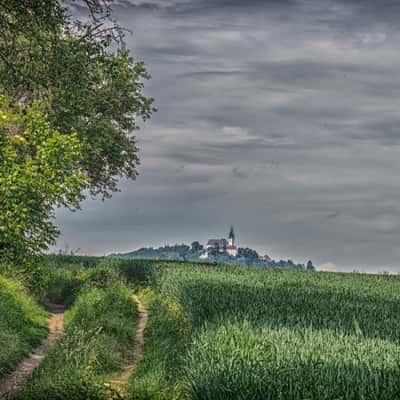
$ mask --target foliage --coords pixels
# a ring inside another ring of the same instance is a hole
[[[72,208],[78,207],[85,189],[93,195],[100,194],[106,197],[116,190],[120,177],[133,178],[137,176],[138,152],[132,132],[138,128],[138,119],[147,120],[155,110],[152,105],[154,100],[143,95],[144,80],[150,78],[143,63],[134,61],[123,45],[123,29],[111,20],[110,0],[81,0],[88,8],[90,17],[83,22],[74,18],[70,8],[74,2],[53,0],[0,0],[0,258],[23,262],[53,245],[58,232],[52,221],[54,207],[61,206]]]
[[[314,271],[315,269],[315,268],[311,260],[309,260],[306,265],[306,270],[310,271]]]
[[[42,262],[31,265],[20,265],[10,264],[5,271],[0,268],[0,273],[6,274],[12,279],[16,279],[21,282],[26,289],[33,295],[38,302],[45,305],[49,303],[63,304],[67,306],[71,305],[79,293],[85,281],[87,274],[87,270],[75,265],[64,268],[57,267],[57,265],[49,262],[45,258]]]
[[[80,267],[84,268],[95,267],[97,266],[99,261],[99,257],[91,256],[66,255],[66,254],[47,254],[41,259],[47,264],[55,267],[62,268],[75,268]]]
[[[66,136],[53,129],[41,111],[38,103],[28,106],[19,105],[14,103],[8,98],[0,93],[0,258],[18,259],[28,255],[32,255],[47,249],[48,245],[53,244],[58,232],[51,220],[54,206],[63,206],[72,207],[77,206],[82,197],[81,192],[85,184],[86,179],[80,168],[81,148],[75,131]]]
[[[13,370],[17,363],[32,350],[32,348],[38,345],[47,333],[47,323],[46,312],[39,307],[35,302],[32,297],[28,295],[22,285],[15,279],[5,278],[0,275],[0,377]]]
[[[153,290],[148,288],[141,291],[139,295],[149,313],[149,320],[145,332],[144,356],[135,373],[131,378],[127,390],[127,399],[136,400],[164,400],[181,399],[184,395],[185,388],[182,381],[183,363],[183,358],[187,350],[190,330],[186,315],[182,307],[167,297],[161,295]]]
[[[120,254],[112,254],[109,256],[114,257],[132,259],[147,259],[177,261],[188,261],[206,263],[211,263],[237,265],[243,265],[276,268],[283,268],[303,270],[307,267],[302,264],[295,264],[290,260],[286,261],[282,260],[278,261],[265,261],[261,259],[256,251],[250,248],[239,248],[237,257],[231,256],[226,252],[220,252],[217,248],[208,250],[208,259],[200,258],[203,252],[204,248],[199,242],[195,241],[190,246],[183,244],[167,245],[157,248],[141,248],[132,252]],[[315,267],[311,264],[312,268],[307,268],[309,271],[314,271]]]
[[[122,176],[135,179],[138,160],[135,138],[130,133],[137,128],[137,118],[148,119],[154,110],[152,106],[153,99],[143,96],[143,80],[149,78],[143,63],[134,61],[122,45],[123,29],[114,23],[111,18],[110,0],[83,0],[84,5],[89,6],[90,18],[84,22],[74,19],[71,12],[56,0],[49,0],[28,2],[21,0],[0,0],[0,80],[8,94],[20,102],[29,103],[34,99],[45,100],[52,129],[59,130],[65,134],[75,131],[83,148],[80,166],[89,179],[88,184],[93,194],[100,193],[108,195],[117,189],[117,179]]]
[[[85,287],[90,288],[105,288],[116,285],[120,283],[122,279],[118,269],[113,266],[110,260],[105,260],[99,259],[98,264],[95,268],[91,268],[86,272],[85,277]]]
[[[137,316],[136,304],[131,297],[130,290],[121,283],[105,288],[88,288],[81,293],[71,310],[67,312],[65,317],[66,327],[65,333],[58,343],[48,352],[45,361],[33,373],[22,391],[17,398],[26,400],[41,399],[83,399],[96,400],[109,398],[110,392],[104,384],[105,378],[111,373],[119,371],[129,354],[133,341]]]
[[[250,259],[255,259],[255,260],[259,259],[259,257],[258,253],[254,250],[250,248],[238,248],[238,256]]]
[[[191,247],[191,251],[194,252],[199,252],[203,251],[204,248],[203,245],[201,245],[198,241],[194,241],[193,243],[192,241]]]
[[[85,261],[85,257],[76,258],[74,263],[73,257],[57,256],[52,256],[46,255],[41,262],[33,266],[19,268],[13,267],[12,272],[18,271],[19,279],[23,280],[24,284],[35,296],[42,304],[50,303],[63,304],[67,307],[74,303],[81,291],[90,288],[105,288],[120,284],[122,279],[118,269],[109,264],[109,260],[104,260],[93,257],[88,257]]]
[[[114,256],[128,258],[157,259],[168,260],[187,260],[200,254],[196,251],[197,252],[192,252],[191,247],[187,245],[183,244],[179,245],[177,244],[171,246],[167,245],[157,248],[142,248],[132,252],[124,254],[111,255]]]

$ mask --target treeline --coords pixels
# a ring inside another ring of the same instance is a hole
[[[234,257],[225,252],[219,252],[218,250],[208,249],[208,258],[200,258],[204,251],[204,247],[199,242],[195,241],[190,246],[185,244],[166,245],[157,248],[149,247],[144,247],[132,252],[112,254],[109,256],[114,257],[137,259],[146,259],[167,260],[200,262],[213,263],[221,263],[235,265],[243,265],[264,267],[314,271],[316,269],[311,260],[307,264],[295,263],[291,260],[265,260],[260,257],[256,250],[249,248],[238,248],[238,255]]]

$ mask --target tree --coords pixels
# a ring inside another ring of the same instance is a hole
[[[306,265],[306,270],[311,271],[315,271],[315,268],[311,260],[309,260]]]
[[[192,252],[199,252],[203,250],[203,246],[197,241],[195,241],[191,243],[191,248]]]
[[[51,221],[54,206],[76,207],[82,198],[82,190],[86,183],[86,176],[81,170],[81,147],[76,132],[64,135],[53,129],[41,111],[38,102],[30,106],[17,105],[4,95],[0,95],[0,255],[0,259],[24,260],[28,256],[42,251],[55,241],[58,231]]]
[[[39,0],[0,0],[0,113],[0,201],[0,258],[24,257],[41,252],[54,242],[58,232],[51,220],[55,206],[78,207],[86,188],[93,195],[110,196],[117,188],[118,179],[122,177],[135,179],[137,173],[138,157],[135,139],[132,132],[138,128],[138,118],[145,120],[153,113],[153,99],[143,96],[143,80],[149,78],[143,63],[134,61],[123,47],[123,29],[113,22],[108,0],[80,0],[87,6],[89,18],[85,23],[72,18],[66,5],[75,1]]]
[[[238,257],[243,257],[249,260],[249,261],[258,260],[259,258],[259,257],[258,253],[254,250],[250,248],[239,248],[238,251]]]
[[[57,0],[0,0],[0,81],[9,95],[22,102],[29,103],[34,99],[40,99],[46,104],[49,121],[54,129],[68,135],[74,129],[82,146],[81,167],[88,177],[87,185],[92,194],[108,196],[116,189],[119,177],[135,178],[137,174],[138,155],[134,137],[131,133],[138,128],[137,119],[148,119],[154,110],[152,104],[154,100],[143,95],[143,80],[149,78],[143,63],[134,61],[122,45],[123,29],[111,22],[109,2],[97,0],[80,1],[87,5],[91,19],[84,23],[73,19]]]

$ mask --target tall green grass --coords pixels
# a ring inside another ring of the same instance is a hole
[[[252,328],[248,322],[204,326],[193,340],[186,371],[191,387],[191,398],[204,400],[235,399],[272,400],[331,400],[335,399],[352,400],[370,399],[391,400],[400,398],[400,347],[395,343],[385,340],[333,334],[329,331],[306,329],[298,331],[286,328]]]
[[[122,271],[131,282],[138,286],[151,286],[153,290],[141,293],[150,313],[149,324],[145,333],[145,355],[128,387],[129,399],[159,400],[189,398],[197,400],[225,399],[332,400],[400,400],[400,278],[391,276],[317,273],[225,266],[133,260],[103,260],[96,261]],[[179,309],[184,319],[176,318],[170,307]],[[97,278],[90,285],[101,285],[102,279]],[[179,334],[182,326],[187,327],[184,335]],[[91,274],[94,266],[87,266],[87,273]]]
[[[396,276],[315,273],[192,264],[153,263],[148,263],[146,280],[154,285],[161,294],[171,298],[185,309],[193,329],[185,370],[190,397],[197,400],[226,399],[349,400],[392,400],[400,398],[400,279]],[[144,266],[142,261],[138,268],[143,272]],[[129,276],[134,277],[136,272],[130,271]],[[135,269],[133,261],[130,268]]]
[[[183,374],[184,357],[188,348],[190,328],[186,315],[182,307],[166,297],[150,289],[144,289],[139,294],[141,300],[144,304],[149,314],[149,319],[144,335],[145,339],[144,356],[137,369],[130,379],[127,391],[127,400],[170,400],[183,398],[186,388],[182,378]]]
[[[22,400],[47,399],[61,400],[74,399],[97,400],[109,398],[110,393],[105,383],[112,374],[118,373],[129,356],[133,346],[136,327],[137,313],[136,302],[132,299],[130,289],[122,282],[115,282],[115,273],[111,270],[108,279],[105,270],[101,269],[98,274],[92,271],[91,280],[87,280],[72,308],[65,315],[65,333],[58,343],[49,351],[45,360],[33,373],[23,391],[19,394],[18,399]]]
[[[48,330],[47,325],[47,314],[35,301],[27,292],[23,286],[18,280],[4,277],[0,275],[0,377],[13,370],[17,363],[42,341],[47,334]]]

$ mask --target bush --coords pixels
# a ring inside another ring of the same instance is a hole
[[[112,286],[122,282],[123,281],[121,277],[119,269],[110,262],[109,261],[101,260],[97,267],[88,269],[85,275],[85,286],[88,287],[104,288]]]

